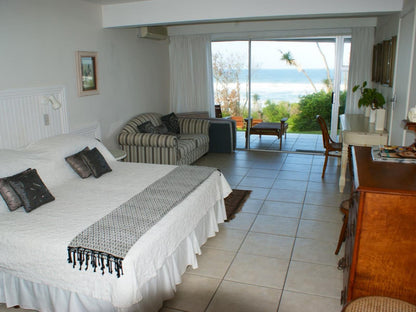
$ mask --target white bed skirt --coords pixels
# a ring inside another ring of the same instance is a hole
[[[218,229],[218,224],[223,222],[226,218],[224,201],[220,200],[208,212],[198,224],[195,230],[190,233],[186,239],[182,241],[173,253],[159,270],[157,275],[144,285],[140,291],[143,295],[143,300],[127,308],[120,308],[114,307],[111,303],[99,300],[83,295],[54,287],[25,280],[18,278],[11,274],[0,270],[0,302],[4,302],[9,307],[18,305],[23,308],[28,309],[33,309],[41,311],[74,312],[86,311],[91,312],[117,311],[124,312],[141,311],[139,312],[157,311],[162,307],[163,301],[173,297],[176,289],[176,285],[181,283],[181,276],[185,271],[188,265],[192,265],[193,268],[198,268],[196,255],[201,253],[200,247],[205,243],[208,238],[214,236]]]

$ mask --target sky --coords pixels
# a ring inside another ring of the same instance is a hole
[[[320,68],[324,68],[324,63],[323,58],[314,42],[275,41],[252,41],[252,65],[257,68],[278,69],[282,69],[293,68],[280,59],[282,55],[280,51],[284,53],[290,51],[293,58],[305,69]],[[232,54],[239,57],[240,61],[247,64],[248,54],[248,41],[229,41],[225,42],[214,42],[212,45],[212,52],[213,56],[217,51],[227,51],[226,53]],[[320,46],[326,58],[329,68],[334,68],[335,60],[335,43],[325,42],[321,42]],[[346,56],[349,60],[349,50]]]

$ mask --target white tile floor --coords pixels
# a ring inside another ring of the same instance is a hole
[[[254,152],[238,151],[233,154],[210,154],[199,160],[196,164],[214,166],[220,168],[233,188],[248,189],[253,190],[251,196],[235,219],[220,226],[220,232],[202,247],[202,255],[198,257],[199,269],[188,268],[174,298],[165,302],[162,312],[174,311],[243,312],[329,312],[342,310],[339,301],[342,284],[342,272],[337,270],[336,265],[343,252],[338,257],[334,255],[342,220],[338,205],[347,195],[339,194],[337,186],[338,169],[336,160],[331,159],[324,180],[320,179],[324,156],[265,152]]]
[[[325,179],[320,179],[324,157],[316,155],[292,154],[271,152],[238,151],[232,154],[210,154],[200,159],[197,164],[213,166],[220,168],[233,188],[248,189],[252,190],[251,196],[235,219],[220,226],[220,232],[202,247],[202,255],[198,256],[199,268],[195,270],[188,268],[174,298],[165,302],[162,312],[186,311],[191,312],[205,311],[211,312],[337,312],[341,310],[339,300],[342,283],[342,274],[336,267],[339,256],[334,255],[342,220],[342,216],[338,209],[338,205],[347,195],[339,194],[337,185],[338,169],[336,160],[330,159]],[[30,311],[21,309],[7,309],[0,303],[0,311]]]

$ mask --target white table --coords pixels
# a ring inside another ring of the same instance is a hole
[[[341,171],[339,181],[339,188],[340,192],[343,192],[345,185],[346,168],[348,161],[348,149],[349,145],[368,146],[379,145],[383,145],[387,144],[388,138],[388,132],[385,130],[379,131],[375,129],[375,123],[369,123],[369,119],[360,114],[354,115],[345,114],[340,116],[340,120],[341,134],[340,138],[342,142]]]

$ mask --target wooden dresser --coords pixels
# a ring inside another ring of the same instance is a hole
[[[352,204],[350,208],[345,249],[345,258],[340,260],[339,266],[344,268],[344,287],[341,300],[344,304],[356,298],[371,295],[385,296],[400,299],[416,305],[416,165],[384,162],[372,162],[371,147],[353,147],[354,187]]]

